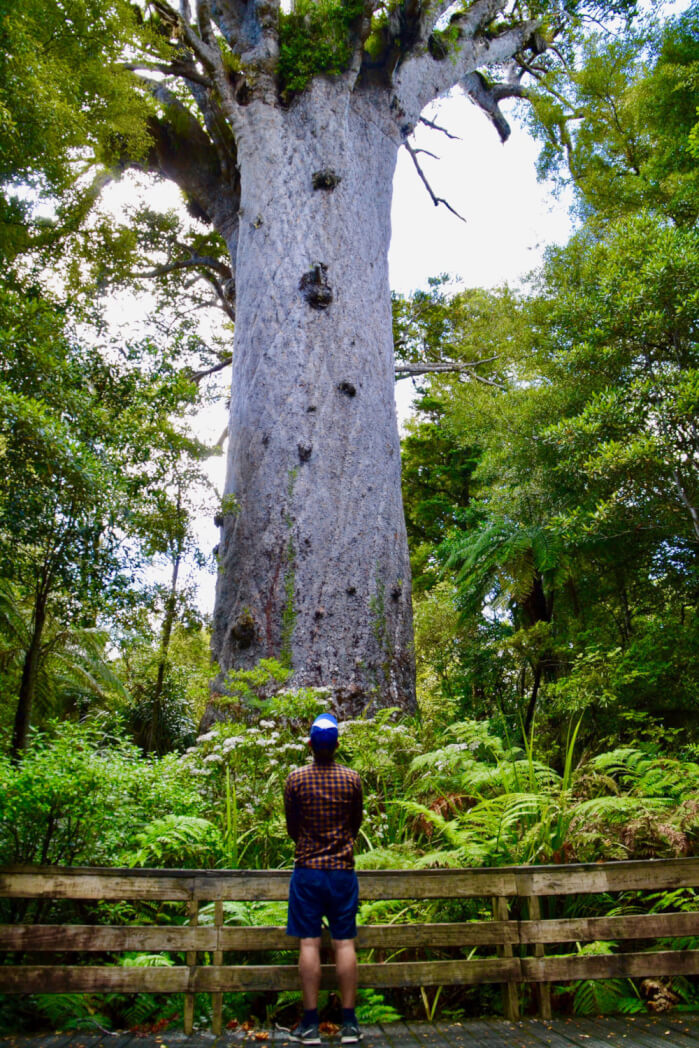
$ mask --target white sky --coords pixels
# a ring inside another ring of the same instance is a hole
[[[401,150],[396,171],[389,264],[392,289],[405,294],[426,286],[428,278],[446,272],[466,287],[494,287],[507,283],[514,286],[541,262],[547,245],[566,242],[572,229],[568,211],[570,200],[556,200],[550,185],[537,182],[536,168],[539,146],[529,134],[512,119],[512,136],[503,144],[491,123],[460,91],[434,105],[426,116],[460,138],[457,142],[421,124],[415,134],[415,145],[439,156],[438,162],[423,154],[418,158],[436,196],[443,198],[467,221],[461,222],[443,206],[433,204],[406,150]],[[405,379],[395,385],[399,422],[408,415],[413,394],[411,381]]]

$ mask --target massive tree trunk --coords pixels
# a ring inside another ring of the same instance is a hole
[[[237,304],[228,467],[214,629],[214,650],[222,669],[252,665],[263,656],[274,656],[291,665],[294,684],[330,687],[341,712],[353,715],[370,705],[415,705],[409,560],[400,489],[400,452],[394,401],[394,369],[387,260],[392,178],[400,138],[388,111],[369,93],[354,97],[343,83],[320,79],[289,109],[254,101],[242,112],[237,144],[242,189],[237,254]]]
[[[212,648],[220,666],[219,691],[224,691],[227,670],[250,667],[263,656],[277,656],[292,668],[291,684],[331,688],[338,713],[354,714],[377,705],[415,706],[408,550],[401,502],[399,448],[393,393],[394,371],[387,262],[393,175],[398,147],[408,139],[427,105],[460,83],[506,138],[509,128],[497,105],[503,98],[522,95],[523,64],[513,64],[504,83],[477,72],[543,46],[534,21],[505,16],[506,0],[475,0],[462,7],[447,0],[429,4],[330,3],[319,19],[295,7],[287,18],[276,0],[180,0],[178,9],[166,0],[152,0],[171,63],[153,63],[148,44],[143,69],[165,73],[166,82],[144,74],[158,109],[148,120],[153,145],[146,164],[182,186],[192,213],[212,223],[229,245],[237,301],[229,455]],[[166,84],[168,77],[184,82],[198,116]],[[209,724],[222,704],[213,701],[203,722]],[[345,70],[330,78],[322,69]]]

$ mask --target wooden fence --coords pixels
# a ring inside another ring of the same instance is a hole
[[[699,974],[699,950],[653,948],[651,940],[699,936],[699,893],[694,911],[542,919],[542,901],[558,896],[695,888],[699,886],[699,858],[579,865],[446,870],[359,872],[361,900],[484,899],[493,919],[433,924],[390,924],[359,927],[357,946],[395,959],[359,964],[359,984],[364,987],[414,987],[502,983],[506,1017],[518,1017],[519,983],[534,984],[541,1017],[550,1017],[550,984],[582,979]],[[0,963],[0,993],[137,992],[185,994],[185,1032],[191,1032],[196,992],[212,993],[214,1033],[221,1032],[222,992],[296,989],[299,983],[295,964],[230,964],[230,953],[287,950],[295,945],[281,927],[235,926],[224,924],[224,901],[277,901],[287,899],[289,871],[152,870],[70,868],[49,867],[0,869],[0,898],[30,900],[180,901],[186,905],[188,925],[94,925],[22,923],[0,925],[0,949],[10,952]],[[36,954],[86,952],[112,955],[124,951],[184,953],[185,964],[151,968],[118,966],[113,960],[95,965],[35,964]],[[545,955],[546,945],[586,942],[611,939],[622,946],[612,955]],[[451,959],[411,959],[425,951],[438,954],[455,947],[462,956]],[[213,925],[198,926],[199,908],[213,902]],[[487,947],[497,956],[465,959],[463,955]],[[333,966],[323,966],[323,986],[334,986]],[[643,940],[643,949],[631,949],[634,940]]]

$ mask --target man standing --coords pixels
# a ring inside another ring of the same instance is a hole
[[[284,796],[287,830],[295,845],[295,866],[290,883],[287,934],[300,939],[299,969],[302,987],[304,1014],[302,1022],[292,1034],[292,1039],[306,1045],[320,1044],[317,1008],[321,974],[320,953],[322,916],[326,916],[330,927],[342,1007],[342,1044],[354,1044],[362,1039],[354,1011],[357,985],[357,963],[355,947],[358,888],[354,864],[353,846],[362,820],[362,790],[359,774],[335,762],[334,757],[338,742],[337,720],[330,714],[322,714],[312,724],[309,742],[314,758],[313,762],[291,773],[286,782]]]

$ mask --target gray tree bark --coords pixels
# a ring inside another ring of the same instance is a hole
[[[336,711],[347,716],[382,705],[415,706],[409,561],[400,489],[400,454],[394,403],[394,370],[387,260],[393,175],[397,154],[430,102],[460,83],[506,137],[508,127],[497,107],[502,98],[521,95],[522,66],[512,65],[505,84],[473,75],[481,67],[496,67],[534,46],[536,23],[509,17],[499,23],[507,0],[476,0],[461,8],[446,0],[426,5],[403,0],[374,26],[371,0],[348,29],[351,56],[344,74],[330,78],[320,73],[291,101],[279,81],[280,21],[278,0],[180,0],[179,11],[166,0],[152,0],[164,30],[171,31],[173,62],[156,68],[185,82],[199,118],[161,80],[148,82],[159,109],[149,122],[153,145],[146,165],[180,184],[193,213],[212,223],[228,244],[235,283],[236,320],[228,459],[212,650],[221,670],[216,686],[224,692],[226,672],[274,655],[292,667],[291,685],[331,688]],[[435,30],[444,17],[451,23],[448,46]],[[222,714],[214,698],[203,725]]]
[[[242,112],[237,137],[242,190],[237,248],[237,308],[226,491],[214,627],[213,649],[223,670],[253,665],[261,656],[277,656],[293,667],[292,684],[331,687],[338,710],[351,715],[370,705],[414,706],[414,670],[409,562],[400,488],[400,451],[394,401],[394,369],[387,260],[392,179],[400,137],[386,105],[370,95],[354,99],[344,82],[317,79],[289,111],[255,101]]]

